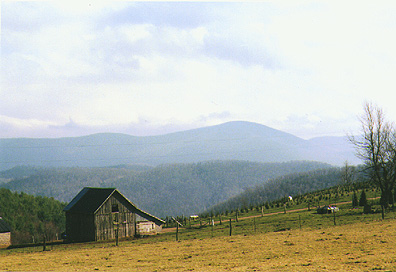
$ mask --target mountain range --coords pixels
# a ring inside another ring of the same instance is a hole
[[[318,161],[340,166],[346,161],[353,165],[361,162],[354,156],[354,149],[346,137],[322,137],[305,140],[295,136],[260,124],[241,121],[235,121],[218,125],[156,136],[135,136],[113,133],[103,133],[79,137],[59,138],[20,138],[0,139],[0,170],[4,170],[21,165],[26,165],[44,167],[100,167],[124,164],[137,164],[154,166],[169,163],[189,163],[214,160],[244,160],[260,162],[282,162],[300,160]]]

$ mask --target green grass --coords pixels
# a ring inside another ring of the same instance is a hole
[[[373,203],[372,207],[375,212],[368,214],[363,214],[363,207],[353,208],[350,203],[339,205],[340,211],[334,214],[317,214],[315,206],[309,211],[305,204],[296,205],[292,205],[287,208],[285,213],[283,208],[277,208],[266,210],[263,217],[260,212],[255,210],[240,214],[238,222],[236,222],[235,213],[232,213],[226,216],[221,216],[221,225],[219,216],[213,217],[215,224],[213,227],[210,223],[210,218],[201,219],[201,224],[197,221],[188,223],[186,228],[179,228],[179,239],[203,239],[220,236],[229,236],[230,231],[229,220],[232,219],[232,235],[251,235],[257,233],[275,232],[279,231],[300,229],[317,229],[330,227],[335,225],[339,226],[357,223],[358,222],[369,222],[381,220],[382,216],[377,200],[368,200]],[[396,216],[396,212],[392,211],[385,212],[385,219],[394,219]],[[337,202],[347,202],[352,196],[347,196]],[[305,209],[301,211],[294,210]],[[322,202],[322,206],[326,203]]]
[[[279,207],[275,207],[268,209],[263,208],[264,214],[262,215],[261,207],[250,209],[242,213],[238,211],[238,218],[242,218],[255,217],[255,220],[251,218],[235,222],[236,216],[235,212],[228,213],[228,215],[221,215],[222,225],[216,224],[214,228],[213,237],[220,233],[229,233],[229,219],[231,218],[233,222],[233,234],[250,234],[253,232],[266,232],[277,231],[287,229],[312,228],[320,228],[334,225],[334,214],[328,214],[324,215],[316,213],[316,208],[326,206],[331,204],[339,207],[340,211],[336,213],[335,224],[340,225],[352,224],[358,222],[368,222],[382,219],[381,208],[379,204],[380,191],[376,189],[365,189],[368,202],[372,207],[373,213],[369,214],[363,214],[363,207],[353,208],[351,204],[353,192],[346,192],[341,188],[334,187],[323,191],[310,193],[303,196],[297,196],[293,202],[286,202],[286,207],[280,203]],[[390,211],[385,214],[385,218],[395,218],[395,212]],[[360,195],[362,190],[357,190],[356,193],[359,201]],[[221,219],[218,215],[212,218],[217,222]],[[207,226],[210,218],[205,218]],[[267,217],[268,213],[273,215]],[[301,209],[302,211],[294,212]],[[191,234],[186,237],[192,236]]]

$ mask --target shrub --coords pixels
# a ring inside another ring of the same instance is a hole
[[[367,202],[364,206],[363,213],[366,214],[372,213],[371,204],[370,206]]]
[[[367,199],[366,195],[365,190],[362,190],[359,201],[359,206],[363,206],[364,207],[367,203]]]
[[[358,205],[358,201],[357,197],[356,192],[354,192],[352,198],[352,205],[353,207],[357,207]]]

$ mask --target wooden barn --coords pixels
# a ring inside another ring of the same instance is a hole
[[[103,240],[116,239],[118,234],[118,238],[135,236],[145,234],[154,234],[160,232],[165,221],[158,218],[143,211],[138,208],[117,190],[113,188],[94,188],[84,187],[77,195],[64,209],[66,216],[66,239],[71,242],[96,241]]]
[[[7,247],[11,245],[11,229],[5,220],[0,217],[0,248],[5,247]]]

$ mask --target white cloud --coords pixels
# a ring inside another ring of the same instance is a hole
[[[57,133],[65,133],[73,126],[65,126],[72,119],[74,132],[84,134],[107,129],[128,131],[127,126],[152,131],[218,123],[238,119],[258,122],[305,137],[324,133],[343,134],[348,127],[355,127],[364,100],[372,100],[385,108],[391,120],[396,120],[396,114],[391,95],[395,91],[396,47],[396,23],[393,15],[396,7],[392,2],[371,3],[343,2],[310,2],[211,3],[77,2],[53,2],[5,3],[2,8],[2,72],[0,114],[8,120],[3,122],[21,129],[25,123],[25,133],[33,126],[42,129],[42,135],[51,126],[60,128]],[[0,136],[18,136],[17,128]]]
[[[86,0],[75,0],[61,1],[55,0],[50,2],[55,9],[60,10],[70,16],[91,16],[94,14],[100,13],[105,10],[109,10],[116,11],[125,6],[126,4],[121,2],[113,3],[113,1],[99,0],[92,1]]]

